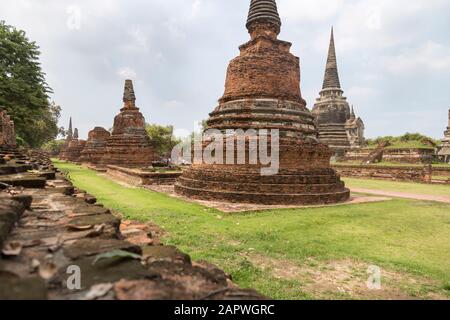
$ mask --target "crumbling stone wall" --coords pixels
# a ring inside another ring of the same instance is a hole
[[[6,146],[15,147],[16,145],[16,140],[15,127],[14,123],[9,116],[6,111],[1,106],[0,109],[0,146]]]
[[[348,177],[364,178],[386,180],[405,181],[429,183],[432,182],[432,175],[436,173],[431,166],[413,166],[409,167],[405,166],[400,167],[390,166],[364,165],[351,165],[337,164],[332,167],[339,172],[341,176]],[[441,169],[446,171],[446,169]]]
[[[81,152],[81,155],[79,161],[83,163],[98,164],[100,163],[105,153],[106,149],[107,140],[111,135],[107,130],[101,127],[96,127],[91,131],[90,131],[88,135],[88,139],[85,146]]]

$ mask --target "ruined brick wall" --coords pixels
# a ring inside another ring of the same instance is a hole
[[[387,162],[398,163],[417,164],[421,164],[428,163],[435,158],[435,150],[432,148],[401,148],[397,149],[387,149],[383,150],[382,161]],[[375,149],[365,148],[348,151],[342,161],[365,161],[369,156]]]
[[[16,140],[15,127],[14,123],[6,112],[6,111],[1,108],[0,109],[0,146],[3,146],[16,147]]]
[[[431,182],[431,176],[432,172],[427,172],[424,167],[417,166],[405,167],[378,166],[374,165],[349,165],[337,164],[333,166],[341,176],[347,177],[364,178],[386,180],[421,182]]]
[[[80,158],[80,162],[95,164],[99,163],[104,155],[106,148],[107,139],[112,135],[105,129],[100,127],[97,127],[90,131],[88,135],[88,139],[86,145],[82,151]]]

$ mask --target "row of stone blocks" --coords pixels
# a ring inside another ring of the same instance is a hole
[[[20,188],[4,185],[5,190],[0,193],[0,247],[2,254],[0,261],[0,299],[51,299],[152,300],[181,299],[185,300],[200,299],[263,299],[261,295],[252,290],[241,290],[232,283],[230,276],[214,266],[205,262],[192,262],[189,256],[172,246],[165,246],[160,243],[158,228],[130,222],[124,222],[101,205],[97,204],[95,198],[75,188],[63,175],[54,170],[55,176],[42,177],[46,182],[45,187]],[[68,270],[81,270],[80,277],[80,287],[71,287]],[[48,170],[47,165],[40,165],[29,160],[29,165],[35,168]],[[10,153],[8,160],[3,161],[5,165],[14,166],[14,156]]]

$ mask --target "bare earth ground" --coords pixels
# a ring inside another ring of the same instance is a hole
[[[313,208],[316,207],[324,207],[340,205],[352,205],[357,204],[378,202],[391,200],[390,198],[377,196],[365,196],[353,194],[350,200],[346,202],[338,204],[328,205],[306,206],[278,205],[268,205],[244,204],[215,201],[207,201],[192,199],[179,195],[174,192],[174,186],[150,185],[152,186],[145,186],[145,188],[155,192],[164,193],[176,198],[186,201],[200,204],[207,207],[216,209],[225,213],[240,213],[252,211],[259,211],[281,209]]]
[[[409,300],[422,299],[447,300],[448,296],[431,289],[437,285],[434,280],[423,277],[413,276],[409,274],[385,269],[381,269],[381,289],[369,289],[367,285],[369,264],[363,262],[347,259],[343,260],[323,261],[318,261],[311,258],[302,265],[296,264],[289,260],[279,260],[262,255],[252,254],[246,254],[245,256],[249,261],[258,266],[271,273],[275,278],[287,280],[295,280],[301,282],[301,290],[311,295],[318,299],[341,299],[384,300]],[[428,287],[430,291],[426,292]],[[336,292],[339,292],[338,297]]]

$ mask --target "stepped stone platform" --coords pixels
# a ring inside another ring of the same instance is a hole
[[[424,164],[431,163],[435,157],[435,149],[430,147],[431,148],[381,148],[377,156],[376,162],[380,162],[382,161],[392,163],[419,164]],[[361,149],[353,150],[348,152],[340,161],[357,161],[364,162],[368,161],[377,149],[363,148]]]
[[[291,43],[277,39],[281,26],[281,22],[275,1],[265,1],[252,0],[247,23],[247,28],[252,39],[240,47],[240,55],[231,61],[228,68],[224,94],[215,110],[211,113],[207,123],[207,129],[218,130],[228,137],[234,139],[234,146],[229,148],[225,140],[225,153],[236,150],[240,142],[245,144],[245,164],[238,164],[236,152],[233,164],[225,164],[195,163],[185,171],[174,187],[179,195],[201,200],[274,205],[294,204],[298,205],[339,203],[349,200],[350,192],[345,187],[339,176],[330,166],[331,150],[325,145],[320,143],[314,117],[307,107],[300,90],[300,69],[299,58],[290,53]],[[230,135],[228,130],[270,130],[268,140],[270,149],[274,129],[279,131],[279,172],[271,176],[263,176],[260,171],[264,166],[260,160],[256,165],[249,161],[249,155],[255,152],[251,147],[254,141],[258,146],[263,136],[253,138],[243,137],[238,134]],[[200,151],[204,151],[208,146],[208,141],[204,141]]]
[[[156,185],[174,185],[176,181],[181,175],[183,171],[177,170],[165,169],[155,170],[157,169],[147,170],[126,168],[115,166],[106,166],[106,173],[113,178],[127,183],[131,185],[137,186]]]
[[[154,300],[205,299],[259,300],[265,298],[253,290],[242,290],[232,283],[230,276],[208,262],[192,262],[190,257],[172,246],[164,246],[159,237],[161,233],[157,226],[128,221],[123,221],[101,205],[96,203],[96,198],[74,188],[66,178],[52,167],[49,159],[39,152],[26,155],[14,151],[15,156],[20,157],[37,171],[46,171],[53,170],[56,179],[46,181],[45,188],[39,189],[7,186],[0,194],[0,300]],[[73,268],[80,270],[80,287],[72,287],[70,278]],[[14,157],[8,149],[9,156],[1,158],[7,165],[13,166]]]
[[[14,121],[11,120],[10,116],[9,116],[4,108],[0,106],[0,146],[3,146],[16,147],[17,143],[16,144],[16,139],[15,126]]]

